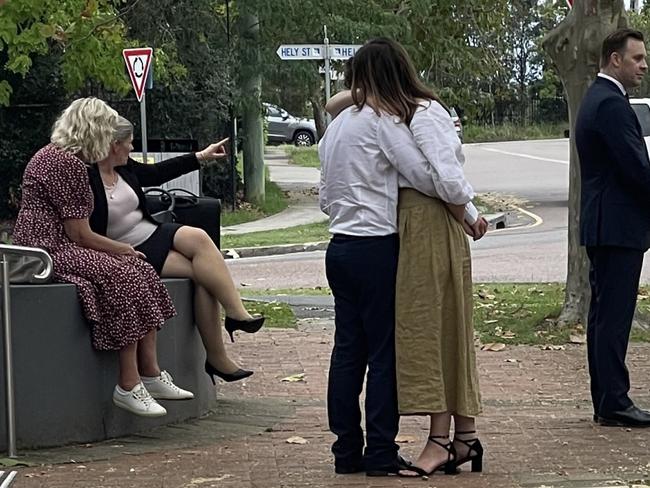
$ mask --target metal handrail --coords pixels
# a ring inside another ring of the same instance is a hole
[[[0,244],[0,284],[3,294],[2,308],[3,312],[5,375],[6,415],[8,456],[12,458],[17,456],[16,449],[15,412],[12,348],[11,327],[11,313],[9,267],[9,256],[30,256],[38,258],[45,264],[45,269],[32,277],[35,283],[47,281],[53,272],[53,263],[49,254],[42,249],[4,244]]]

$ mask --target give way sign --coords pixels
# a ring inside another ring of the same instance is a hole
[[[127,66],[128,72],[138,100],[141,101],[144,92],[144,88],[150,67],[153,49],[146,46],[146,48],[138,48],[124,49],[122,53]]]

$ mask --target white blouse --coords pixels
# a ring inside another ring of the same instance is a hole
[[[410,129],[417,146],[424,155],[431,166],[436,193],[436,197],[446,202],[458,205],[466,204],[466,220],[471,224],[475,223],[478,212],[470,200],[474,197],[473,188],[464,176],[463,167],[465,160],[462,150],[462,145],[456,131],[449,113],[436,101],[422,103],[414,115],[410,125]],[[401,180],[400,186],[405,187],[409,186],[407,181]]]
[[[319,198],[321,210],[330,216],[330,233],[363,236],[379,236],[397,233],[397,202],[400,176],[407,185],[429,196],[436,196],[432,167],[417,147],[407,126],[394,117],[386,114],[379,116],[367,105],[360,110],[353,106],[341,112],[328,127],[324,136],[319,143],[319,155],[321,162],[321,177]]]
[[[118,175],[115,187],[111,189],[105,188],[108,207],[107,237],[117,241],[126,243],[134,247],[140,245],[150,237],[156,229],[156,225],[144,219],[143,213],[139,208],[139,202],[136,192]]]

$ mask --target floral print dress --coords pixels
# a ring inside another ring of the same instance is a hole
[[[65,219],[87,219],[93,210],[93,199],[85,163],[73,154],[50,143],[37,152],[27,165],[23,178],[21,207],[14,230],[13,241],[18,245],[43,248],[51,255],[54,265],[54,281],[76,284],[83,312],[92,329],[92,343],[97,350],[117,350],[137,341],[153,329],[160,328],[164,321],[176,314],[171,299],[164,285],[152,267],[143,260],[135,257],[116,255],[83,247],[72,241],[65,232],[64,223]]]

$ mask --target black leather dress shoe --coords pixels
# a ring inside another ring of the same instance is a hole
[[[381,467],[373,469],[366,469],[366,476],[377,477],[397,475],[399,471],[411,468],[412,464],[400,455],[397,455],[396,463],[391,466]]]
[[[650,412],[640,409],[633,405],[624,410],[616,411],[606,415],[600,415],[598,420],[599,420],[600,425],[605,426],[639,427],[650,427]]]
[[[347,474],[353,474],[358,473],[364,471],[364,470],[363,466],[359,465],[335,465],[335,473],[344,475]]]
[[[599,417],[598,415],[594,413],[593,416],[593,422],[595,423],[599,423]]]

